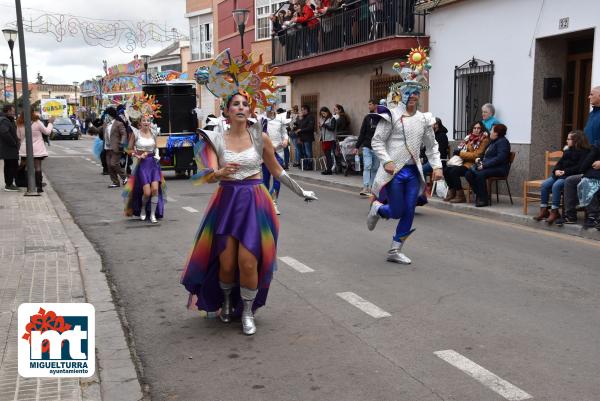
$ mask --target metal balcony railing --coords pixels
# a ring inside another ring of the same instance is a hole
[[[425,32],[425,13],[414,12],[415,0],[360,0],[346,4],[335,10],[319,15],[303,24],[291,24],[274,33],[272,39],[272,65],[280,65],[313,56],[375,41],[388,37],[401,36],[423,36]]]

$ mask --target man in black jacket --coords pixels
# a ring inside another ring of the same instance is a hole
[[[310,114],[310,109],[308,105],[301,105],[301,111],[302,117],[298,122],[296,132],[298,136],[298,139],[301,143],[300,149],[301,151],[301,159],[308,159],[304,164],[306,170],[313,170],[313,152],[312,147],[314,140],[315,118]],[[302,165],[302,160],[301,161],[301,167]]]
[[[374,113],[376,112],[377,104],[374,99],[370,99],[368,103],[369,114],[364,117],[361,127],[359,136],[355,146],[354,154],[356,155],[361,146],[363,147],[363,188],[360,193],[361,196],[367,196],[371,195],[371,188],[373,184],[376,173],[379,167],[379,160],[372,150],[371,143],[378,121]]]
[[[14,185],[15,178],[18,170],[18,165],[20,142],[17,133],[15,121],[15,110],[13,105],[8,104],[4,105],[0,114],[0,159],[4,160],[5,191],[19,191],[18,187]]]

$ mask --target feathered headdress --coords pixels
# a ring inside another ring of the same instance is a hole
[[[231,56],[229,49],[226,49],[215,58],[210,66],[197,69],[194,75],[197,82],[206,86],[208,90],[225,104],[236,94],[240,94],[248,98],[251,112],[257,107],[266,108],[269,103],[270,95],[277,90],[274,75],[275,70],[263,64],[262,54],[257,62],[253,62],[252,55],[247,55],[243,50],[241,57],[235,58]]]
[[[400,75],[403,81],[393,84],[390,88],[387,99],[388,103],[407,104],[409,98],[412,93],[419,92],[429,89],[429,71],[431,68],[428,55],[427,50],[420,47],[411,49],[406,61],[393,63],[393,70]]]

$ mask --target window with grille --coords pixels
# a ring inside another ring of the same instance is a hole
[[[454,139],[463,139],[467,134],[472,123],[481,119],[481,107],[487,103],[492,103],[493,85],[494,65],[493,60],[489,63],[473,58],[460,66],[455,67],[454,82]]]
[[[282,4],[287,3],[287,1],[265,0],[256,1],[255,5],[256,25],[256,40],[269,39],[271,36],[272,24],[269,18],[274,13],[280,8]]]
[[[381,76],[373,77],[370,82],[370,98],[378,102],[382,99],[387,99],[387,94],[388,96],[390,86],[396,83],[401,82],[401,78],[398,76],[393,76],[385,75]]]
[[[200,60],[211,59],[213,55],[212,42],[213,28],[212,19],[212,15],[208,14],[189,18],[190,28],[190,42],[191,56],[192,60]]]

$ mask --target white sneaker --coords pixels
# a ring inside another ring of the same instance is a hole
[[[141,211],[140,214],[140,219],[141,221],[145,221],[147,217],[146,213],[145,211]]]
[[[273,201],[273,204],[276,215],[280,215],[281,214],[279,208],[278,210],[278,205],[277,201]]]
[[[151,223],[154,224],[158,223],[158,221],[154,214],[155,213],[151,213],[150,218]]]
[[[372,202],[367,218],[367,227],[369,231],[373,231],[380,217],[378,214],[378,210],[382,205],[382,203],[376,200]]]

